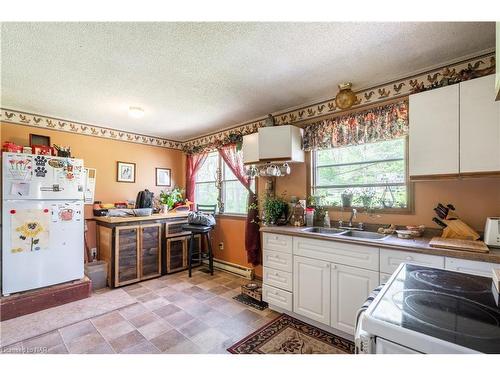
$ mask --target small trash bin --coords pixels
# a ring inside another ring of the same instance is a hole
[[[90,263],[85,264],[84,268],[84,272],[87,277],[92,280],[92,286],[93,290],[96,290],[104,288],[107,286],[107,262],[103,261],[95,261]]]

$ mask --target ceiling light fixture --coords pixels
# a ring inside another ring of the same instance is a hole
[[[130,106],[129,109],[129,116],[133,117],[134,118],[142,118],[144,115],[144,110],[140,107],[134,106]]]

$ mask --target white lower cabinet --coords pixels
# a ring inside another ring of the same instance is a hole
[[[264,284],[263,287],[263,300],[269,304],[276,306],[289,311],[292,311],[292,293]]]
[[[294,256],[294,266],[293,270],[294,274],[293,281],[294,286],[293,291],[293,312],[304,316],[319,322],[330,325],[330,264],[329,262],[297,256]]]
[[[371,292],[379,285],[379,273],[374,271],[359,268],[335,264],[331,264],[331,321],[330,325],[334,328],[354,335],[357,312]]]
[[[490,263],[480,261],[476,261],[446,257],[445,264],[445,268],[448,270],[471,274],[488,277],[492,277],[492,269],[496,269],[500,268],[500,264]]]

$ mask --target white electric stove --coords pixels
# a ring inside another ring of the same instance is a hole
[[[363,314],[356,333],[357,349],[359,353],[424,353],[439,354],[466,353],[500,353],[500,309],[498,305],[498,294],[490,278],[408,264],[402,264]]]

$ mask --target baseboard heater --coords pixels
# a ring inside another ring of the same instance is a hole
[[[236,264],[213,258],[214,268],[233,274],[252,280],[253,279],[254,269],[246,267]],[[208,265],[208,260],[203,260],[203,264]]]

